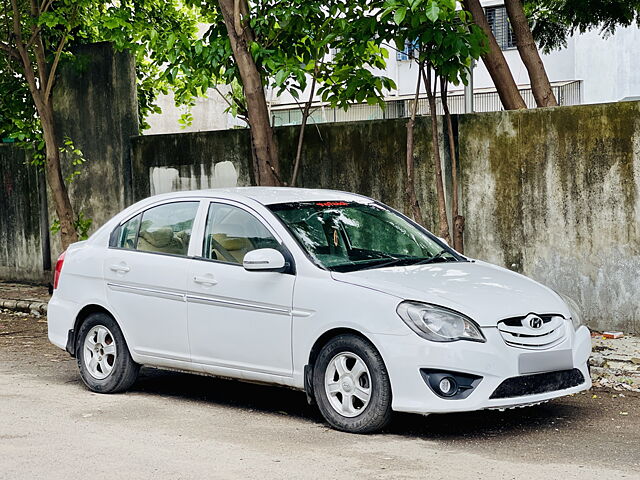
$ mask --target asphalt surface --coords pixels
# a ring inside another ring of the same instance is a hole
[[[292,478],[310,479],[341,478],[404,479],[421,478],[510,479],[640,479],[640,394],[600,389],[550,402],[544,405],[504,412],[490,411],[429,416],[397,415],[384,433],[364,436],[345,434],[328,428],[315,408],[306,405],[304,394],[297,391],[144,368],[138,382],[126,394],[102,395],[89,392],[80,381],[75,360],[46,341],[46,319],[0,312],[0,479],[45,478],[159,478],[180,479],[203,478]]]

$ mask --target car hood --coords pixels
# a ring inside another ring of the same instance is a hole
[[[570,313],[564,301],[553,291],[537,282],[517,273],[487,263],[473,260],[466,262],[456,262],[373,269],[344,273],[332,272],[332,277],[337,281],[357,285],[389,294],[404,300],[421,301],[446,307],[465,314],[482,326],[494,326],[502,319],[534,313],[539,314],[559,314],[568,318]]]

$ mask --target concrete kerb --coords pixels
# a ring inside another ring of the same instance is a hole
[[[43,302],[26,300],[6,299],[0,298],[0,307],[4,309],[12,311],[28,313],[36,315],[47,315],[47,303]]]

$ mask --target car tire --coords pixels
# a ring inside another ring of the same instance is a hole
[[[380,354],[370,342],[356,335],[344,334],[332,338],[321,350],[314,364],[313,379],[313,389],[316,402],[323,416],[331,426],[339,430],[351,433],[371,433],[381,429],[391,420],[391,388],[387,370]]]
[[[132,359],[123,335],[116,321],[106,313],[95,313],[88,316],[79,329],[76,345],[76,356],[82,380],[90,390],[100,393],[116,393],[128,389],[136,380],[141,366]]]

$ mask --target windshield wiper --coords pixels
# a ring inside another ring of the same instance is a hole
[[[357,270],[363,270],[375,268],[380,268],[388,266],[392,266],[407,260],[407,258],[399,257],[401,258],[393,257],[389,257],[387,258],[380,258],[374,260],[388,260],[381,263],[366,264],[361,268],[357,268]]]
[[[449,261],[449,260],[442,258],[442,255],[446,254],[450,254],[450,252],[444,249],[429,258],[427,258],[416,262],[416,265],[433,263],[434,262],[438,260]]]

